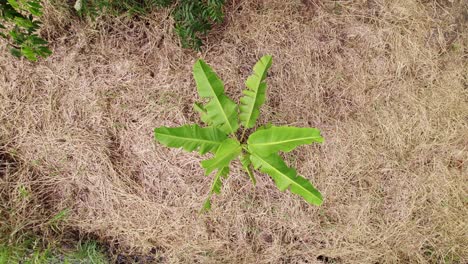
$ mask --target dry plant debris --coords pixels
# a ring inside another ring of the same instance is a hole
[[[46,3],[43,34],[52,45],[54,55],[37,64],[0,57],[0,127],[1,157],[11,157],[0,168],[1,206],[15,209],[15,215],[7,215],[2,207],[1,221],[17,227],[33,228],[47,235],[47,219],[67,207],[70,213],[63,229],[93,235],[120,252],[149,255],[161,263],[465,263],[468,259],[467,195],[468,125],[468,18],[466,1],[371,0],[367,1],[256,1],[230,1],[224,26],[213,31],[206,41],[206,50],[198,54],[180,49],[171,33],[171,22],[164,13],[155,13],[145,20],[133,21],[125,17],[112,21],[101,21],[92,26],[68,21],[66,12]],[[278,193],[271,179],[259,175],[255,189],[245,184],[240,166],[233,168],[221,196],[215,196],[217,206],[208,215],[197,214],[210,183],[199,166],[200,157],[153,143],[152,131],[155,126],[177,126],[198,121],[198,116],[190,110],[196,96],[190,68],[199,56],[211,63],[225,83],[228,94],[236,100],[241,96],[242,82],[250,73],[250,67],[263,54],[271,54],[275,59],[268,82],[270,91],[259,122],[270,121],[274,124],[321,128],[326,144],[299,149],[284,158],[306,175],[314,175],[314,184],[327,198],[321,207],[312,207],[288,193]],[[18,198],[20,185],[33,197],[27,202]],[[2,43],[1,54],[8,52]]]

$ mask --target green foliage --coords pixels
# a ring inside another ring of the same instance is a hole
[[[240,142],[232,138],[228,138],[219,146],[216,152],[214,158],[207,160],[201,162],[202,167],[206,170],[206,175],[209,175],[212,171],[229,166],[230,162],[239,156],[241,152],[241,147]]]
[[[65,259],[64,263],[85,263],[102,264],[109,263],[104,253],[103,254],[103,249],[99,246],[97,242],[91,240],[83,243],[79,243],[75,251],[65,254],[64,259]]]
[[[196,103],[194,107],[196,111],[200,112],[202,121],[209,126],[202,128],[196,125],[173,128],[161,127],[155,129],[155,139],[166,146],[171,147],[181,147],[189,151],[198,150],[202,155],[210,151],[214,154],[213,158],[200,162],[206,174],[216,171],[214,181],[203,207],[206,211],[211,208],[211,198],[214,193],[219,194],[222,186],[222,179],[228,176],[230,163],[237,158],[239,158],[243,168],[247,173],[255,186],[256,180],[252,171],[252,167],[271,176],[280,191],[288,189],[293,193],[299,195],[310,204],[321,205],[323,200],[321,195],[305,177],[299,176],[295,169],[288,167],[278,152],[289,152],[301,145],[315,143],[323,142],[319,129],[266,125],[256,130],[244,143],[244,137],[246,130],[253,127],[259,115],[261,106],[265,101],[265,93],[267,86],[265,81],[268,70],[273,62],[271,56],[267,55],[262,57],[254,67],[253,74],[246,81],[247,89],[243,91],[244,95],[239,108],[225,93],[223,83],[209,66],[201,60],[197,61],[193,68],[193,73],[199,95],[206,100],[206,104]],[[239,140],[236,132],[241,124],[244,128]]]
[[[319,205],[322,203],[322,196],[312,185],[308,180],[297,174],[296,170],[288,167],[282,158],[276,153],[263,156],[260,154],[253,152],[251,159],[255,168],[271,176],[280,190],[283,191],[290,187],[291,192],[300,195],[309,203]]]
[[[237,106],[230,98],[225,95],[223,82],[221,81],[207,64],[201,60],[198,60],[193,67],[193,73],[197,86],[199,95],[210,100],[205,105],[197,104],[196,109],[201,112],[202,120],[209,125],[218,128],[227,134],[235,133],[239,127],[237,113]]]
[[[318,129],[312,128],[307,128],[287,127],[288,126],[279,127],[273,126],[269,128],[260,130],[250,135],[248,142],[248,147],[251,152],[265,156],[279,151],[290,152],[298,146],[315,142],[321,143],[323,140]]]
[[[41,23],[34,18],[42,15],[42,6],[39,0],[0,0],[0,37],[4,38],[9,43],[11,54],[17,57],[25,57],[31,61],[37,61],[38,57],[46,57],[52,53],[47,47],[47,41],[39,37],[36,33]]]
[[[211,28],[213,24],[222,22],[224,17],[223,8],[225,0],[76,0],[74,7],[80,15],[85,16],[95,17],[106,10],[109,12],[119,14],[127,11],[130,15],[147,13],[154,8],[163,8],[172,7],[171,13],[175,23],[174,28],[176,34],[180,37],[183,48],[191,48],[199,50],[202,44],[201,37],[207,33]]]
[[[215,23],[221,23],[224,17],[223,10],[225,0],[75,0],[73,6],[79,15],[94,18],[105,12],[116,14],[127,12],[131,15],[139,15],[144,14],[150,11],[154,8],[164,8],[171,7],[171,13],[175,23],[174,30],[181,40],[181,43],[184,48],[191,48],[199,50],[202,44],[201,37],[207,33]],[[39,57],[48,57],[51,53],[47,46],[48,42],[36,35],[41,23],[37,18],[42,15],[42,9],[41,0],[0,0],[0,37],[6,39],[10,47],[11,54],[17,57],[23,56],[32,61],[37,61]]]
[[[227,178],[227,177],[229,173],[229,167],[224,167],[220,169],[219,169],[216,174],[211,188],[207,198],[203,206],[204,209],[207,210],[211,209],[211,196],[215,193],[220,195],[222,184],[221,178]]]
[[[172,128],[162,127],[155,129],[155,138],[166,146],[179,148],[181,147],[185,150],[190,152],[196,150],[201,154],[204,154],[210,151],[216,151],[227,136],[216,127],[208,127],[202,128],[197,125],[187,126],[189,125],[176,128]]]
[[[57,232],[60,232],[60,228],[61,223],[65,222],[69,214],[70,210],[68,208],[63,210],[62,210],[55,215],[48,221],[48,225],[49,225],[51,229]]]
[[[250,156],[252,156],[248,153],[242,153],[239,158],[241,162],[243,169],[246,171],[250,178],[254,186],[255,184],[256,186],[256,179],[252,171],[251,164],[252,164]]]
[[[175,6],[172,14],[175,21],[175,31],[181,39],[182,46],[186,48],[200,49],[202,42],[200,38],[201,36],[206,34],[211,28],[213,24],[222,22],[224,18],[223,10],[222,9],[226,0],[178,0]]]
[[[0,243],[0,264],[11,264],[20,263],[29,264],[80,263],[85,263],[102,264],[109,263],[101,248],[99,246],[95,241],[89,241],[84,243],[80,243],[72,250],[64,250],[60,248],[50,246],[46,247],[42,247],[38,239],[28,238],[23,243],[9,244]]]
[[[268,56],[264,56],[255,65],[253,70],[254,74],[249,77],[245,83],[248,89],[247,89],[242,92],[246,95],[240,99],[240,112],[239,117],[244,127],[249,128],[253,128],[260,113],[259,109],[265,101],[266,93],[266,88],[267,86],[265,81],[267,74],[268,69],[271,67],[272,62],[272,58]]]
[[[18,178],[12,178],[13,184],[18,184],[18,188],[14,188],[8,195],[1,197],[0,208],[0,264],[15,264],[19,263],[30,264],[95,263],[95,264],[108,263],[107,259],[100,246],[94,241],[78,241],[74,242],[70,240],[69,232],[63,233],[67,225],[68,217],[71,211],[66,208],[54,214],[49,215],[47,210],[47,215],[42,212],[30,212],[27,210],[33,210],[39,205],[36,194],[31,190],[31,186],[26,182],[17,182]]]

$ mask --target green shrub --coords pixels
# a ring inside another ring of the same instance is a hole
[[[205,1],[201,0],[179,0],[172,13],[175,23],[175,32],[180,38],[183,47],[187,48],[200,49],[202,42],[200,37],[207,33],[215,23],[221,23],[224,17],[223,10],[222,10],[225,0],[209,0]]]
[[[47,41],[39,37],[36,33],[41,23],[35,18],[42,15],[42,6],[39,0],[0,0],[0,36],[8,42],[12,54],[17,57],[23,56],[32,61],[37,61],[38,57],[46,57],[52,53],[47,47]]]
[[[171,13],[175,21],[174,30],[176,34],[180,37],[182,47],[199,50],[202,45],[202,38],[211,28],[216,23],[221,23],[224,17],[223,10],[225,0],[76,0],[73,7],[79,15],[94,18],[105,12],[120,14],[121,13],[127,12],[131,15],[141,15],[150,11],[154,8],[164,8],[171,7]],[[48,42],[36,35],[41,23],[37,19],[42,13],[42,6],[40,0],[0,0],[0,37],[4,38],[9,44],[11,53],[17,57],[23,56],[32,61],[37,61],[38,57],[48,57],[51,53],[47,46]]]
[[[265,102],[267,86],[265,80],[273,58],[267,55],[261,58],[258,63],[254,66],[253,73],[246,81],[247,89],[243,91],[244,95],[240,100],[239,106],[232,101],[224,92],[224,84],[204,61],[198,59],[193,68],[193,73],[199,95],[207,101],[205,105],[197,103],[193,106],[201,115],[201,120],[208,126],[190,125],[175,128],[161,127],[155,129],[154,134],[157,141],[169,147],[183,148],[188,151],[197,151],[201,154],[212,153],[215,157],[201,162],[201,166],[205,169],[207,175],[216,170],[215,178],[207,199],[204,204],[203,209],[211,209],[211,198],[214,193],[220,194],[222,179],[228,176],[230,163],[237,158],[239,158],[243,168],[247,173],[255,186],[256,181],[251,166],[271,176],[279,189],[283,191],[287,189],[303,198],[311,204],[318,205],[322,204],[322,196],[307,179],[299,175],[295,169],[288,167],[278,152],[290,152],[298,146],[315,142],[321,143],[323,140],[318,129],[281,126],[265,126],[258,129],[245,140],[246,131],[254,127],[260,112],[261,105]],[[237,133],[241,124],[243,128],[242,133]]]
[[[172,7],[171,13],[175,22],[174,29],[175,33],[180,37],[181,41],[182,47],[187,48],[191,48],[199,50],[202,44],[201,37],[207,33],[212,28],[213,24],[222,22],[224,17],[223,8],[225,0],[77,0],[75,4],[75,8],[80,15],[94,17],[105,11],[112,13],[120,13],[127,12],[131,15],[141,15],[150,11],[154,8],[161,8]]]

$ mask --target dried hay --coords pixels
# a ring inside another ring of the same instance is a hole
[[[0,191],[11,204],[19,186],[26,186],[41,207],[46,200],[47,208],[23,210],[12,218],[15,226],[33,219],[37,224],[65,208],[71,209],[65,226],[69,229],[91,234],[119,250],[152,256],[163,263],[384,263],[466,262],[468,258],[467,203],[468,117],[467,5],[461,1],[356,1],[231,1],[225,25],[215,29],[207,39],[205,50],[199,54],[179,48],[171,30],[171,22],[166,13],[156,13],[144,20],[134,20],[124,17],[91,25],[68,23],[62,11],[48,6],[43,32],[54,44],[54,56],[37,64],[0,57],[0,136],[6,152],[15,153],[20,167],[14,174],[0,178]],[[263,54],[273,54],[274,62],[268,81],[268,99],[259,121],[320,128],[326,140],[324,144],[301,148],[285,158],[324,193],[325,204],[314,208],[292,194],[279,192],[269,177],[258,175],[258,186],[254,189],[238,165],[232,168],[232,175],[224,184],[222,195],[216,196],[212,212],[204,215],[197,214],[211,182],[199,167],[200,156],[154,144],[151,130],[160,125],[175,126],[199,121],[191,106],[197,97],[190,67],[199,56],[211,64],[225,82],[227,92],[237,100],[255,61]]]

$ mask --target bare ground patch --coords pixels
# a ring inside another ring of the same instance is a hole
[[[171,21],[160,12],[138,22],[123,18],[99,23],[94,27],[83,24],[67,24],[59,11],[49,7],[44,30],[54,44],[54,55],[38,64],[0,57],[0,136],[7,151],[12,152],[35,171],[48,204],[44,214],[70,208],[67,224],[71,229],[93,234],[110,245],[132,253],[153,256],[152,261],[166,263],[322,263],[467,262],[467,201],[468,119],[467,6],[461,1],[356,1],[352,3],[324,1],[272,1],[234,1],[230,2],[226,24],[208,37],[206,49],[200,54],[180,49],[170,31]],[[312,207],[289,193],[280,193],[269,178],[259,174],[257,187],[253,188],[238,166],[233,168],[220,196],[216,196],[212,212],[205,215],[198,214],[212,179],[203,175],[197,155],[167,148],[153,143],[152,130],[159,125],[183,125],[199,119],[190,106],[197,99],[190,69],[195,59],[201,57],[211,64],[225,82],[227,93],[238,99],[251,66],[262,54],[273,54],[274,63],[268,81],[268,100],[262,111],[262,122],[321,128],[326,141],[323,145],[301,148],[285,158],[324,193],[325,201],[323,207]],[[11,196],[13,189],[2,180],[1,192]],[[27,179],[29,170],[25,170],[15,179]]]

